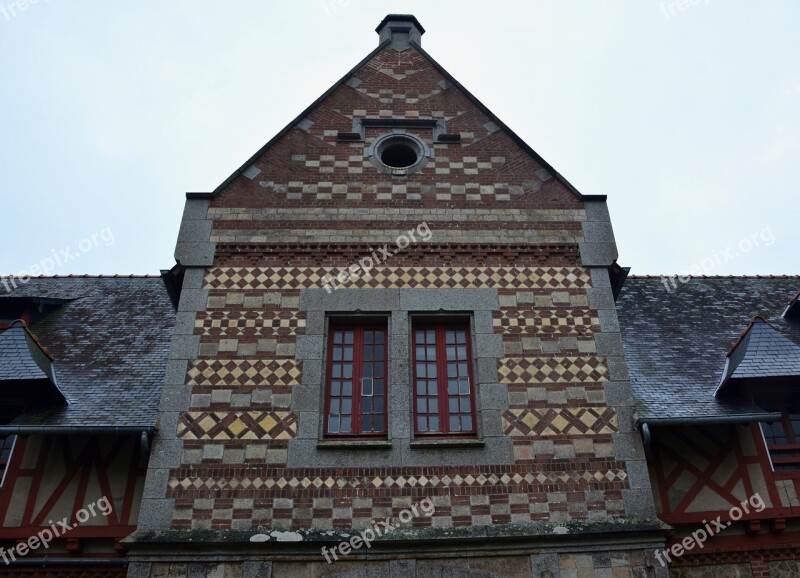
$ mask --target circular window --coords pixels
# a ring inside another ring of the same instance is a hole
[[[403,176],[418,171],[423,168],[433,153],[421,138],[405,133],[390,133],[378,137],[371,146],[365,150],[365,155],[378,170],[398,176]]]
[[[418,153],[416,149],[405,142],[394,142],[389,144],[381,151],[380,156],[381,161],[386,165],[392,168],[407,168],[415,164],[418,159]]]

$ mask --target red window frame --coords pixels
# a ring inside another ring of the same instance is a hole
[[[331,321],[328,333],[325,398],[324,437],[329,438],[340,438],[369,437],[386,438],[388,430],[388,327],[386,322]],[[348,415],[347,431],[342,431],[345,420]],[[348,372],[347,363],[352,364]],[[380,333],[382,342],[378,343]],[[348,348],[353,350],[348,354]]]
[[[761,423],[761,429],[775,472],[800,471],[800,408],[783,409],[781,420],[772,424]]]
[[[413,414],[415,435],[420,436],[474,437],[477,433],[475,402],[475,384],[473,376],[473,361],[470,326],[468,322],[417,322],[412,324],[411,338],[413,373]],[[468,382],[466,390],[462,388],[465,376]],[[464,397],[468,397],[468,407],[464,407]],[[448,333],[457,335],[454,340],[449,338]],[[455,394],[447,388],[456,386]],[[448,348],[452,348],[450,356],[448,360]],[[435,377],[430,374],[435,366]],[[437,421],[432,430],[432,419]],[[435,351],[435,360],[429,357]],[[454,401],[457,410],[453,416]],[[433,335],[434,341],[429,340]]]

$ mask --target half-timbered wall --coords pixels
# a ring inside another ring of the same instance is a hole
[[[52,541],[48,548],[39,548],[27,554],[25,558],[48,556],[119,557],[123,551],[118,541],[130,534],[135,529],[146,467],[138,435],[71,435],[67,436],[32,435],[18,437],[9,469],[0,493],[0,539],[8,546],[35,535],[43,528],[50,528],[53,524],[64,535]],[[76,513],[94,503],[94,513],[84,523],[77,523]],[[57,522],[65,518],[74,527],[67,532]],[[112,505],[112,511],[105,516],[105,501],[97,505],[104,497]]]

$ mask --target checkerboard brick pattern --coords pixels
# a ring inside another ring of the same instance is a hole
[[[300,377],[302,364],[294,359],[236,359],[214,360],[201,359],[192,361],[187,372],[187,384],[194,385],[210,385],[243,386],[250,385],[271,386],[280,385],[291,386],[297,384]]]
[[[362,275],[352,275],[347,287],[356,288],[380,287],[385,288],[473,288],[490,286],[500,288],[586,288],[591,282],[587,271],[577,268],[479,267],[454,269],[444,268],[385,267],[374,271],[369,279]],[[306,268],[292,267],[264,268],[254,267],[214,268],[205,278],[206,287],[213,289],[224,288],[246,290],[279,290],[316,287],[322,287],[327,279],[339,273],[340,269],[333,267]]]

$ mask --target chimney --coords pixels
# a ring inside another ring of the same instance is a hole
[[[421,37],[425,30],[413,15],[400,15],[392,14],[385,17],[375,30],[379,35],[379,42],[391,41],[391,48],[398,50],[403,50],[409,47],[409,42],[412,41],[418,45],[421,45]]]

